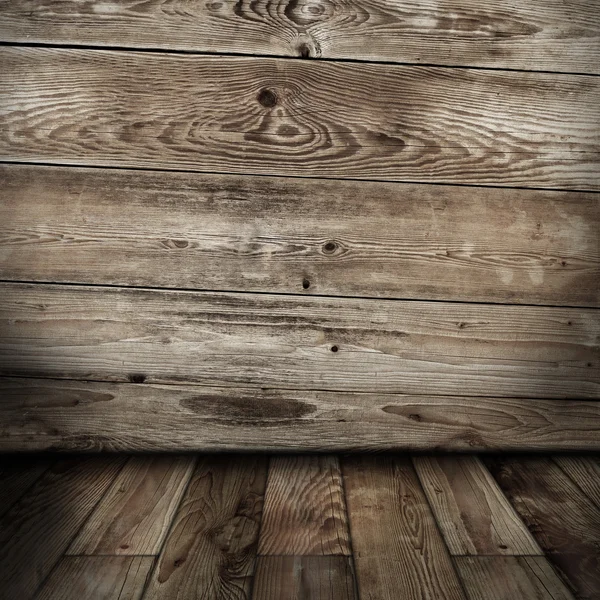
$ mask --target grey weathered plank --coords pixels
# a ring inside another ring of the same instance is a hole
[[[430,63],[597,73],[600,60],[600,17],[594,0],[531,0],[517,3],[469,0],[436,1],[432,0],[327,0],[299,1],[279,0],[196,2],[180,0],[133,0],[77,2],[62,0],[4,0],[2,8],[3,18],[0,27],[0,37],[3,41],[161,48],[209,52],[225,52]]]
[[[154,558],[149,556],[87,556],[79,557],[67,556],[62,559],[42,588],[35,600],[80,600],[84,599],[103,600],[141,600],[146,580],[153,565]]]
[[[588,76],[349,63],[324,63],[268,58],[204,57],[150,53],[15,47],[0,48],[3,76],[0,82],[0,158],[17,161],[52,162],[97,166],[144,167],[222,172],[471,184],[600,190],[600,79]]]
[[[336,456],[302,456],[275,457],[270,460],[268,484],[266,492],[258,551],[260,555],[351,555],[350,540],[339,460]],[[287,570],[291,563],[285,563]]]
[[[257,294],[205,293],[32,284],[1,284],[0,289],[0,375],[35,376],[157,383],[180,383],[296,389],[315,389],[388,393],[445,394],[473,396],[599,398],[600,387],[599,353],[600,322],[594,309],[346,299]]]
[[[599,508],[600,506],[600,460],[598,456],[585,456],[557,455],[552,458],[561,468],[582,490]]]
[[[486,468],[476,456],[413,456],[413,463],[443,536],[452,555],[542,555],[543,553]]]
[[[600,402],[497,398],[468,398],[457,396],[417,396],[315,391],[267,390],[240,387],[170,386],[0,378],[0,424],[0,451],[39,450],[168,452],[185,451],[266,451],[417,450],[475,451],[498,450],[600,450]]]
[[[600,306],[600,201],[597,194],[589,193],[321,180],[12,165],[0,166],[0,269],[3,279],[250,291],[542,304]]]
[[[342,464],[359,593],[360,597],[382,600],[420,600],[427,597],[442,600],[465,599],[446,547],[437,529],[434,518],[409,459],[405,457],[377,457],[357,456],[343,459]]]
[[[147,457],[130,457],[106,494],[71,545],[67,554],[78,555],[157,555],[191,476],[195,461],[194,457],[151,456]],[[117,411],[116,418],[121,418]]]

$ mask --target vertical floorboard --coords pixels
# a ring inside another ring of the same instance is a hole
[[[123,463],[122,459],[115,457],[79,457],[71,460],[62,460],[53,465],[15,505],[5,515],[0,523],[0,589],[7,599],[29,600],[63,554],[76,534],[114,479]]]
[[[195,460],[191,457],[155,456],[157,457],[131,457],[70,548],[67,554],[82,555],[157,555],[193,470]]]
[[[63,558],[37,596],[35,600],[141,600],[146,581],[154,561],[154,557],[118,556],[92,556],[78,557],[68,556]]]
[[[464,599],[464,595],[451,561],[415,472],[408,457],[383,457],[357,456],[345,459],[342,463],[359,592],[362,599],[393,600],[421,600],[425,599],[448,600]]]
[[[476,456],[414,456],[413,463],[451,555],[543,555],[541,549],[514,510],[487,469]]]
[[[144,597],[145,600],[185,600],[192,598],[207,600],[248,600],[250,596],[267,473],[265,457],[235,456],[204,457],[200,459],[178,510]]]
[[[2,457],[0,465],[0,517],[6,513],[50,466],[51,462],[47,457],[33,456],[18,456],[6,455]]]

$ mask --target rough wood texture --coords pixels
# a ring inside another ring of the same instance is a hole
[[[590,500],[570,478],[548,457],[525,458],[519,457],[501,457],[488,462],[491,470],[504,492],[523,519],[553,563],[563,572],[575,589],[577,598],[583,600],[594,600],[600,587],[600,554],[598,550],[600,539],[600,508]]]
[[[588,497],[591,500],[600,508],[600,458],[597,456],[566,456],[556,456],[552,458],[561,468],[582,490]]]
[[[594,309],[579,309],[366,300],[242,294],[178,292],[4,283],[0,288],[0,374],[158,383],[182,382],[284,388],[395,393],[461,394],[475,396],[598,398],[600,391],[599,354],[600,322]]]
[[[4,0],[0,36],[3,41],[124,46],[136,48],[164,48],[208,52],[221,52],[427,63],[598,73],[600,58],[600,19],[595,0],[533,0],[518,3],[469,0],[422,1],[414,0],[280,0],[196,2],[181,0],[134,0],[78,2],[63,0]]]
[[[485,451],[492,450],[600,450],[600,403],[590,401],[415,396],[188,386],[167,386],[0,378],[0,451],[33,451],[38,450],[101,451],[286,451],[407,450]]]
[[[350,558],[341,556],[263,556],[258,558],[252,600],[356,600],[355,583]]]
[[[414,456],[413,463],[441,531],[451,554],[456,555],[539,555],[543,553],[486,468],[476,456],[451,457],[447,456]]]
[[[0,167],[0,270],[4,279],[248,291],[519,303],[600,306],[600,202],[597,194],[443,186],[214,175],[77,168],[8,165]]]
[[[350,541],[340,468],[338,458],[333,456],[291,456],[271,458],[269,469],[269,476],[259,543],[259,555],[350,555]]]
[[[177,513],[167,540],[149,584],[144,600],[186,600],[190,598],[226,598],[230,600],[248,600],[250,595],[266,479],[266,458],[245,455],[231,458],[225,456],[201,458],[192,478],[190,486]]]
[[[52,461],[48,458],[37,456],[30,457],[24,456],[19,456],[3,455],[0,459],[0,500],[0,517],[6,513],[49,467]],[[2,384],[0,381],[0,395],[3,403],[4,399],[2,392]],[[2,419],[4,415],[0,415],[1,427],[7,424]],[[5,436],[5,431],[1,430],[0,437]],[[0,441],[0,451],[2,450]]]
[[[574,600],[573,596],[553,570],[545,557],[507,557],[495,556],[493,557],[456,557],[454,560],[468,596],[468,600],[510,600],[514,599],[533,600]]]
[[[5,514],[0,523],[0,589],[5,598],[27,600],[33,598],[36,590],[66,550],[71,541],[112,482],[123,463],[122,459],[112,457],[94,458],[77,457],[71,460],[62,460],[53,465],[35,484],[22,499]]]
[[[134,457],[130,458],[106,494],[69,549],[68,554],[83,555],[154,555],[158,554],[171,522],[193,470],[195,459],[191,457]],[[116,416],[121,417],[117,411]]]
[[[434,598],[438,600],[465,599],[445,545],[437,529],[433,516],[408,458],[394,457],[357,457],[342,460],[343,470],[359,593],[362,598],[375,598],[383,600],[420,600],[424,598]]]
[[[141,600],[145,583],[154,562],[154,557],[143,557],[87,556],[85,557],[67,557],[63,558],[41,590],[35,600],[80,600],[84,599],[103,600]]]
[[[586,76],[364,64],[322,63],[279,59],[170,55],[150,53],[3,47],[0,52],[3,76],[0,82],[0,156],[8,160],[55,162],[94,166],[145,167],[322,177],[334,177],[600,190],[600,78]]]

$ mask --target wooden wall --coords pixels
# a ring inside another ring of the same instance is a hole
[[[600,14],[594,0],[512,2],[384,0],[173,0],[3,1],[0,12],[0,450],[373,450],[404,449],[489,450],[600,449]]]

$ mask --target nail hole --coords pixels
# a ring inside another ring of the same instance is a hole
[[[335,345],[331,347],[331,351],[335,353],[336,351],[337,353],[339,349],[337,345]]]
[[[140,384],[145,382],[146,378],[146,376],[142,374],[130,374],[128,378],[130,382]]]
[[[304,43],[303,43],[298,46],[298,52],[300,57],[303,58],[309,58],[310,56],[310,49],[308,45]]]
[[[277,97],[275,93],[271,90],[265,88],[260,91],[257,96],[257,99],[260,104],[265,107],[270,108],[274,107],[277,103]]]
[[[129,545],[127,544],[122,544],[120,547],[120,549],[127,550],[129,547]]]
[[[508,546],[503,544],[500,544],[499,547],[500,549],[504,550],[508,549]]]
[[[331,253],[335,251],[337,246],[335,242],[332,241],[326,242],[323,247],[323,251],[327,253]]]
[[[308,289],[310,286],[310,281],[308,279],[304,279],[302,282],[302,286],[304,289]]]

